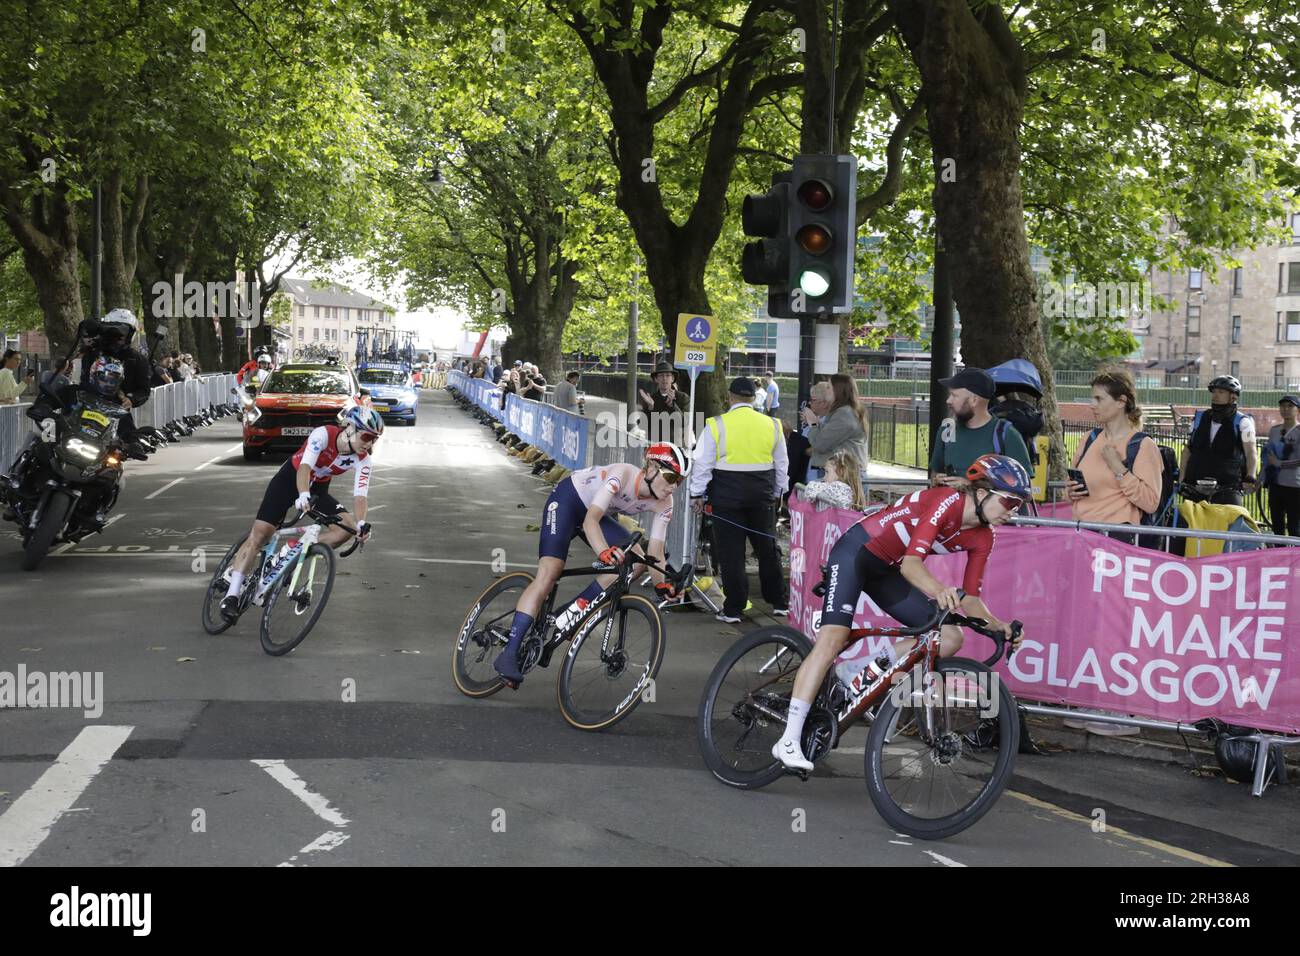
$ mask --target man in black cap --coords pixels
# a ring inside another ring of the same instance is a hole
[[[677,444],[685,444],[683,424],[687,406],[687,396],[677,389],[674,366],[662,359],[656,364],[652,377],[654,391],[649,393],[643,389],[638,389],[640,410],[648,416],[648,435],[652,441],[667,441]]]
[[[787,489],[788,456],[781,423],[752,407],[756,391],[753,381],[740,376],[729,387],[729,411],[708,420],[694,449],[688,487],[695,512],[703,510],[705,496],[712,507],[715,549],[725,600],[718,619],[727,623],[739,623],[748,604],[749,584],[745,569],[745,542],[750,541],[758,558],[762,595],[779,617],[789,613],[786,585],[774,534],[776,508]]]
[[[1033,473],[1029,453],[1023,438],[1008,420],[992,416],[987,409],[995,394],[994,379],[983,369],[967,367],[951,377],[940,381],[949,391],[947,405],[952,415],[940,427],[930,461],[930,480],[935,485],[952,485],[964,482],[967,469],[979,456],[992,453],[1012,457]]]

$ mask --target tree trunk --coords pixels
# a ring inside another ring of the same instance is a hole
[[[44,317],[44,329],[53,356],[60,358],[73,342],[78,325],[83,317],[79,269],[77,209],[68,198],[66,186],[60,181],[49,192],[21,195],[0,181],[0,214],[22,249],[26,268],[33,281]],[[34,175],[36,164],[33,159],[31,167]]]
[[[134,295],[139,231],[149,196],[148,177],[144,174],[138,175],[131,198],[125,201],[121,170],[114,170],[105,177],[101,187],[102,221],[102,248],[103,260],[102,275],[105,312],[115,308],[125,308],[143,315],[149,312],[150,296],[146,295],[142,300],[142,306],[137,308]],[[124,201],[129,202],[129,208],[123,209]]]
[[[996,5],[984,5],[976,15],[963,0],[892,0],[905,39],[922,76],[936,175],[934,202],[938,226],[951,259],[954,298],[962,320],[961,354],[965,365],[985,368],[1020,356],[1038,367],[1045,388],[1042,403],[1046,428],[1051,439],[1051,474],[1056,479],[1064,478],[1062,434],[1053,381],[1041,327],[1025,225],[1019,175],[1020,156],[1019,137],[1025,98],[1025,73],[1020,48]]]

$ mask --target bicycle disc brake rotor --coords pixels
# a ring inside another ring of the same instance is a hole
[[[949,766],[960,756],[962,749],[962,739],[956,732],[949,731],[938,734],[932,745],[930,753],[931,759],[936,765]]]
[[[627,667],[628,657],[625,651],[620,649],[603,656],[603,662],[605,666],[605,677],[610,680],[617,680],[622,676]]]

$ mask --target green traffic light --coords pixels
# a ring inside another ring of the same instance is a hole
[[[806,268],[801,273],[799,279],[799,287],[807,296],[815,298],[823,296],[830,289],[831,283],[829,275],[823,270],[819,268]]]

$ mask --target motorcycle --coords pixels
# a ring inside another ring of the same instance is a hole
[[[18,525],[24,544],[23,570],[35,570],[56,541],[75,542],[102,530],[123,484],[122,460],[128,455],[117,437],[118,422],[129,413],[120,404],[108,401],[88,391],[77,389],[72,402],[40,421],[40,433],[21,454],[10,477],[0,485],[0,492],[12,511],[5,514]],[[41,390],[54,404],[63,405],[58,396],[43,385]]]

